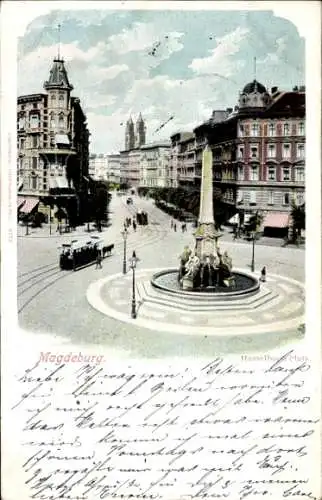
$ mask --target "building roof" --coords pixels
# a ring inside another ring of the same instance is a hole
[[[52,69],[51,67],[50,73],[49,80],[44,83],[44,87],[47,91],[52,88],[58,88],[66,90],[72,90],[73,86],[69,82],[67,73],[66,69],[64,65],[64,60],[56,58],[58,59],[54,59]]]
[[[161,147],[171,147],[171,143],[167,141],[162,141],[158,142],[154,142],[149,144],[145,144],[140,147],[141,151],[143,149],[151,149]]]
[[[37,94],[33,94],[18,96],[17,100],[18,104],[25,102],[32,101],[37,101],[41,100],[46,97],[47,97],[47,94],[39,93],[35,93]]]
[[[279,93],[269,106],[265,109],[265,115],[290,116],[294,116],[305,117],[305,92],[293,91],[288,92],[283,92]]]
[[[261,93],[266,93],[267,91],[265,87],[265,86],[260,83],[255,79],[253,81],[245,85],[244,89],[243,89],[242,93],[248,94],[256,92]]]

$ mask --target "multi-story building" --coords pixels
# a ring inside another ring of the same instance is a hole
[[[169,164],[170,142],[162,142],[158,143],[154,143],[141,146],[140,151],[141,152],[140,159],[140,178],[139,185],[146,187],[165,187],[170,186],[169,171]]]
[[[193,133],[189,132],[181,132],[171,136],[171,146],[172,144],[171,153],[172,175],[176,180],[176,186],[194,186],[196,174],[195,167],[196,169],[195,152],[195,137]]]
[[[112,154],[108,155],[108,175],[108,181],[115,184],[119,184],[120,182],[120,154]]]
[[[223,200],[231,213],[241,211],[250,213],[259,210],[264,213],[273,212],[280,214],[280,224],[285,224],[293,201],[299,204],[304,204],[305,184],[305,87],[294,87],[292,91],[279,91],[277,87],[273,87],[270,92],[261,84],[255,80],[245,86],[240,95],[238,108],[227,110],[230,114],[222,121],[215,122],[211,119],[201,125],[194,130],[196,137],[196,161],[201,167],[201,152],[207,141],[213,150],[214,187],[221,193]]]
[[[56,58],[53,62],[49,78],[44,84],[45,93],[20,96],[17,102],[17,145],[18,149],[17,162],[17,171],[19,191],[19,202],[24,201],[25,212],[31,211],[26,209],[34,208],[39,202],[39,198],[54,194],[71,198],[76,196],[84,187],[88,173],[88,162],[89,132],[87,127],[86,118],[78,98],[70,96],[73,87],[69,82],[67,72],[62,59]]]
[[[93,179],[98,180],[107,180],[108,176],[108,155],[106,154],[91,154],[89,158],[89,174]]]

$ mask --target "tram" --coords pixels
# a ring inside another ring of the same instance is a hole
[[[111,253],[111,251],[114,247],[114,245],[104,246],[104,240],[97,236],[93,236],[85,239],[73,240],[69,243],[64,243],[60,248],[59,265],[62,270],[75,270],[83,266],[87,265],[96,261],[99,252],[104,256],[105,253]]]

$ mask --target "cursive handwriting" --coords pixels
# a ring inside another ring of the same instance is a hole
[[[245,361],[236,366],[220,358],[196,369],[156,371],[152,373],[127,370],[111,370],[103,364],[84,365],[62,364],[55,368],[49,363],[38,363],[17,378],[18,396],[12,408],[13,414],[18,415],[21,426],[19,436],[23,457],[21,468],[30,499],[79,499],[130,498],[151,499],[183,497],[239,500],[264,498],[279,499],[319,499],[318,493],[313,491],[310,475],[310,461],[313,443],[317,438],[319,418],[310,412],[312,397],[309,381],[310,365],[307,360],[294,362],[287,353],[278,360],[256,363]]]

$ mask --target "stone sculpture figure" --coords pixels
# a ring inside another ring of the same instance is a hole
[[[186,273],[184,277],[188,278],[193,279],[196,272],[198,272],[200,263],[200,259],[198,257],[195,253],[191,253],[191,254],[187,263],[186,262],[185,270],[186,268]]]
[[[187,263],[192,252],[191,249],[190,250],[188,246],[185,246],[183,251],[181,255],[179,256],[180,262],[180,264],[178,276],[178,280],[180,281],[184,275],[186,271],[185,269],[186,263]]]

